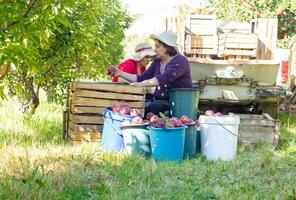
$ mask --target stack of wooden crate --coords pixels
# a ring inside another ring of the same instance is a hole
[[[240,114],[239,136],[239,142],[244,143],[248,143],[255,144],[259,142],[264,142],[273,147],[275,147],[278,145],[280,132],[280,121],[272,118],[271,116],[265,113],[260,115],[258,114]]]
[[[223,57],[229,59],[233,58],[234,59],[243,59],[241,60],[248,59],[246,60],[256,57],[257,51],[258,36],[254,33],[241,33],[228,32],[220,34],[219,33],[218,40],[218,55],[219,57]]]
[[[214,15],[206,15],[194,14],[190,14],[189,25],[185,31],[185,49],[184,54],[191,57],[200,57],[202,58],[217,54],[217,40],[216,16]]]
[[[68,85],[67,106],[66,112],[64,112],[64,138],[74,141],[98,141],[101,137],[104,121],[104,116],[103,116],[105,108],[110,106],[128,104],[132,108],[140,109],[144,114],[145,98],[146,89],[142,87],[133,87],[126,84],[117,83],[89,82],[73,82]]]

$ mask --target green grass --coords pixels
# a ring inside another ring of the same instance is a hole
[[[218,161],[208,161],[199,156],[192,160],[186,160],[182,163],[158,162],[140,157],[132,156],[104,154],[100,152],[98,144],[85,144],[74,146],[62,140],[62,113],[63,107],[53,104],[42,102],[35,115],[24,118],[14,110],[12,104],[7,102],[2,102],[0,110],[0,199],[112,199],[223,199],[296,199],[296,118],[291,118],[281,113],[280,118],[282,122],[281,134],[279,147],[275,150],[270,149],[264,143],[256,146],[244,145],[239,147],[237,158],[233,161],[228,162]]]

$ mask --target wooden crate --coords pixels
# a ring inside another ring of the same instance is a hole
[[[187,36],[185,40],[186,46],[186,50],[185,54],[190,56],[191,55],[198,57],[200,56],[198,55],[212,55],[217,54],[217,46],[218,40],[217,35],[196,35],[192,36],[188,35]]]
[[[204,15],[194,14],[190,14],[190,21],[189,28],[192,34],[197,35],[214,35],[217,33],[216,22],[216,16],[214,15]]]
[[[270,115],[264,113],[264,114],[260,115],[250,114],[242,114],[240,115],[239,136],[239,142],[244,143],[248,143],[255,144],[261,141],[265,142],[271,146],[275,147],[278,145],[280,132],[280,122],[281,121],[273,119]]]
[[[189,22],[190,22],[185,31],[185,49],[184,53],[186,56],[193,57],[206,57],[203,55],[213,55],[217,54],[217,34],[216,36],[217,31],[216,24],[216,17],[217,16],[213,15],[190,14],[189,18]]]
[[[112,106],[118,104],[118,105],[127,104],[132,108],[136,108],[140,110],[144,113],[145,97],[146,89],[142,87],[135,87],[120,83],[100,82],[71,82],[68,87],[67,110],[69,111],[64,113],[64,127],[66,127],[66,136],[73,141],[83,141],[94,142],[100,140],[103,128],[104,120],[103,114],[106,107]]]
[[[235,33],[229,32],[227,33],[219,34],[218,39],[218,56],[221,57],[235,56],[235,58],[244,58],[248,57],[249,58],[256,57],[257,50],[257,46],[258,38],[257,34],[251,33]]]

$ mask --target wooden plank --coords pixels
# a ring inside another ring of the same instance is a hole
[[[187,53],[195,54],[215,54],[218,52],[213,49],[191,49],[191,51]],[[186,53],[188,52],[184,52]]]
[[[107,99],[124,100],[142,101],[145,101],[145,95],[141,94],[142,95],[123,94],[116,93],[110,92],[103,92],[87,90],[76,89],[74,93],[74,97],[83,97],[94,98]]]
[[[257,44],[258,40],[258,39],[242,38],[223,38],[219,36],[219,42],[218,40],[219,45],[227,43],[237,43],[241,44],[239,43],[250,44]],[[257,48],[257,47],[258,46],[254,47]]]
[[[196,19],[201,20],[201,19],[208,20],[216,20],[216,16],[214,15],[204,15],[194,14],[190,14],[190,18],[192,19]]]
[[[242,124],[240,127],[240,131],[244,132],[255,133],[263,133],[274,134],[275,130],[275,126],[263,126],[259,124],[257,125],[247,126],[246,124]]]
[[[275,135],[274,133],[270,133],[258,132],[250,132],[246,131],[248,132],[242,131],[240,129],[239,133],[240,137],[245,138],[253,138],[259,141],[259,140],[270,141],[271,141],[272,145],[273,143],[273,142]]]
[[[68,140],[68,129],[69,123],[69,119],[68,115],[69,117],[68,111],[64,111],[63,114],[63,138],[64,140]]]
[[[215,36],[192,36],[191,39],[191,48],[215,48],[217,45],[217,37]]]
[[[275,127],[276,125],[276,121],[274,120],[267,120],[263,119],[265,120],[259,119],[245,119],[247,120],[242,120],[241,119],[240,124],[246,126],[244,125],[250,126],[259,125],[264,126],[268,126]]]
[[[77,106],[71,105],[71,112],[74,114],[98,114],[103,115],[104,111],[106,107],[91,107],[81,106]],[[144,113],[144,108],[140,107],[142,108],[136,108],[138,109],[142,112],[140,113]]]
[[[252,56],[256,56],[256,50],[234,50],[224,49],[223,54],[224,55],[237,55]]]
[[[248,43],[250,44],[246,43],[234,43],[229,42],[225,43],[224,49],[225,48],[233,48],[238,49],[236,48],[245,49],[256,49],[257,47],[257,43]]]
[[[74,131],[81,132],[102,133],[103,127],[103,125],[89,124],[77,124],[71,121],[69,123],[69,128]]]
[[[106,107],[105,106],[103,107],[94,107],[78,106],[74,106],[72,103],[71,108],[71,112],[75,114],[103,114]]]
[[[145,104],[145,102],[144,101],[138,102],[125,101],[121,101],[105,99],[95,99],[79,97],[75,97],[73,101],[74,106],[90,106],[101,107],[105,107],[109,106],[126,104],[128,105],[132,108],[144,108]]]
[[[79,141],[94,142],[99,141],[101,138],[101,133],[84,132],[79,132],[71,130],[69,130],[69,136],[71,140],[75,141]]]
[[[146,92],[146,88],[144,87],[136,87],[124,84],[109,83],[95,82],[73,82],[73,90],[82,89],[90,90],[109,91],[120,93],[135,94],[145,94]]]
[[[191,32],[198,35],[211,35],[216,34],[217,30],[216,32],[216,29],[209,28],[205,28],[197,27],[193,26],[192,28],[191,26]]]
[[[104,117],[99,115],[75,115],[71,113],[69,115],[70,122],[71,121],[78,124],[104,124]]]
[[[253,40],[257,40],[258,38],[257,34],[253,33],[240,33],[226,32],[228,33],[221,34],[222,39],[223,37],[230,38],[244,39],[244,38]]]
[[[190,23],[192,27],[192,25],[201,26],[206,26],[212,28],[214,28],[212,27],[216,28],[216,21],[211,19],[204,19],[190,18]]]

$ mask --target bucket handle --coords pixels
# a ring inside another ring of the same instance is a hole
[[[111,127],[118,135],[122,137],[124,135],[120,132],[114,127],[112,123],[110,123],[107,119],[106,121],[107,116],[106,118],[106,111],[107,113],[106,109],[103,114],[104,120],[105,118],[104,122],[107,122]]]
[[[221,123],[215,118],[215,120],[220,126],[226,130],[231,134],[237,137],[239,137],[239,135],[234,133],[228,129]]]

